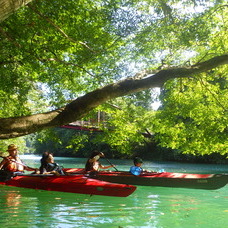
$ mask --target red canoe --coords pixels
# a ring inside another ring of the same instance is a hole
[[[19,187],[37,189],[52,191],[57,191],[74,193],[94,195],[113,196],[122,197],[126,197],[133,193],[136,189],[136,187],[131,185],[123,184],[111,183],[94,179],[88,178],[83,175],[62,176],[46,175],[31,175],[33,174],[28,175],[19,175],[7,181],[0,182],[0,184],[5,185]]]
[[[139,176],[135,176],[128,172],[124,171],[116,172],[105,171],[101,171],[93,175],[90,175],[90,177],[100,180],[107,181],[115,183],[120,183],[137,185],[148,186],[172,187],[190,188],[197,189],[207,189],[209,190],[218,189],[225,186],[228,182],[228,174],[200,174],[180,173],[164,172],[160,173],[152,172],[143,172],[143,174]],[[83,173],[85,169],[75,168],[65,169],[66,172],[73,173]]]

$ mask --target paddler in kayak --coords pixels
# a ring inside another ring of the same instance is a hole
[[[130,171],[130,173],[137,176],[142,174],[143,172],[146,173],[155,173],[155,171],[150,171],[142,169],[143,160],[139,157],[135,157],[133,161],[134,165],[135,166],[131,166]]]
[[[94,151],[93,151],[91,155],[87,161],[85,167],[85,171],[87,172],[92,171],[97,172],[101,169],[107,169],[112,167],[116,167],[113,165],[107,166],[103,166],[99,161],[100,157],[104,157],[104,154],[103,153],[96,150]]]
[[[142,170],[141,165],[143,164],[143,160],[139,157],[135,157],[133,161],[134,162],[134,166],[131,166],[130,170],[130,174],[131,172],[132,174],[137,176],[141,174],[143,172],[143,168]]]
[[[2,173],[2,174],[5,172],[17,174],[15,173],[22,173],[25,171],[23,170],[32,171],[36,171],[37,169],[29,167],[23,163],[19,157],[18,156],[18,149],[16,145],[14,144],[10,144],[7,150],[9,154],[7,157],[3,157],[3,159],[1,163],[0,164],[0,170],[4,171]]]
[[[47,151],[48,152],[44,152],[40,161],[41,161],[41,165],[39,171],[40,169],[40,174],[50,174],[59,175],[63,175],[65,174],[62,169],[58,164],[54,162],[54,159],[53,154]]]

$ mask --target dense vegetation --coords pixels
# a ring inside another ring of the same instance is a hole
[[[53,152],[55,156],[74,157],[89,157],[92,151],[96,149],[103,152],[106,156],[106,157],[118,159],[127,159],[132,158],[135,156],[141,156],[144,160],[163,161],[176,161],[208,163],[227,163],[226,155],[222,155],[218,153],[212,153],[209,155],[204,155],[182,154],[179,150],[167,148],[159,146],[155,140],[146,140],[145,138],[144,144],[140,145],[136,141],[136,143],[131,142],[131,151],[128,153],[123,153],[123,150],[117,150],[117,147],[110,145],[104,142],[97,141],[97,138],[103,138],[103,132],[92,131],[84,131],[72,129],[62,128],[53,128],[55,129],[50,129],[48,134],[43,132],[38,134],[34,137],[27,138],[27,153],[34,153],[39,155],[48,150],[49,151]]]
[[[88,0],[42,1],[34,0],[26,6],[19,9],[7,18],[1,18],[0,33],[1,54],[0,59],[0,130],[1,146],[5,147],[10,142],[18,143],[25,147],[23,135],[39,132],[36,136],[32,135],[26,137],[38,139],[45,143],[54,138],[56,143],[56,136],[52,130],[41,130],[59,126],[83,118],[87,118],[99,109],[107,113],[106,123],[100,127],[105,132],[92,137],[93,145],[108,145],[109,150],[127,156],[133,153],[134,149],[145,148],[147,154],[152,153],[147,145],[155,144],[157,148],[168,148],[175,152],[195,155],[218,154],[225,158],[228,152],[228,115],[227,46],[228,42],[227,31],[228,19],[226,2],[222,0],[198,0],[190,1],[180,0],[130,1],[126,0],[92,1]],[[83,145],[87,148],[88,136],[75,134],[67,143],[59,142],[66,147],[62,149],[67,154],[82,150]],[[157,111],[152,110],[151,103],[158,100],[162,103]],[[152,88],[160,87],[161,92],[159,97]]]

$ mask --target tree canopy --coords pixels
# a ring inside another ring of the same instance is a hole
[[[153,102],[153,92],[150,88],[160,87],[162,107],[157,113],[150,114],[145,111],[144,122],[134,129],[135,133],[146,128],[155,133],[155,138],[161,145],[182,150],[188,153],[209,153],[214,152],[227,153],[228,149],[227,138],[228,131],[227,102],[227,65],[228,61],[227,48],[227,6],[224,0],[196,0],[192,1],[178,0],[158,0],[130,1],[108,0],[48,1],[15,1],[21,4],[31,2],[23,7],[4,8],[0,21],[1,54],[0,59],[0,139],[6,139],[13,138],[36,132],[48,128],[58,126],[72,122],[89,114],[91,110],[109,101],[122,96],[133,101],[142,99]],[[12,1],[1,0],[6,4]],[[132,110],[127,106],[125,111]],[[145,117],[150,116],[150,120]]]

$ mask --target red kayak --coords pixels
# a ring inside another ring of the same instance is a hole
[[[133,193],[136,189],[136,187],[131,185],[123,184],[111,183],[86,177],[83,175],[71,175],[67,176],[63,175],[62,176],[46,175],[32,174],[24,175],[19,175],[14,177],[9,180],[0,183],[0,184],[5,185],[19,187],[37,189],[52,191],[57,191],[74,193],[94,195],[113,196],[122,197],[126,197]]]
[[[206,189],[211,190],[218,189],[225,186],[228,182],[228,174],[199,174],[181,173],[163,172],[159,173],[155,172],[144,172],[138,176],[133,175],[129,172],[123,171],[101,171],[96,173],[91,174],[90,177],[95,179],[117,183],[138,185],[145,186],[149,186],[172,187],[188,188],[199,189]],[[72,168],[70,169],[65,169],[66,172],[73,173],[85,173],[84,169],[78,168]],[[90,174],[85,174],[88,175]]]

